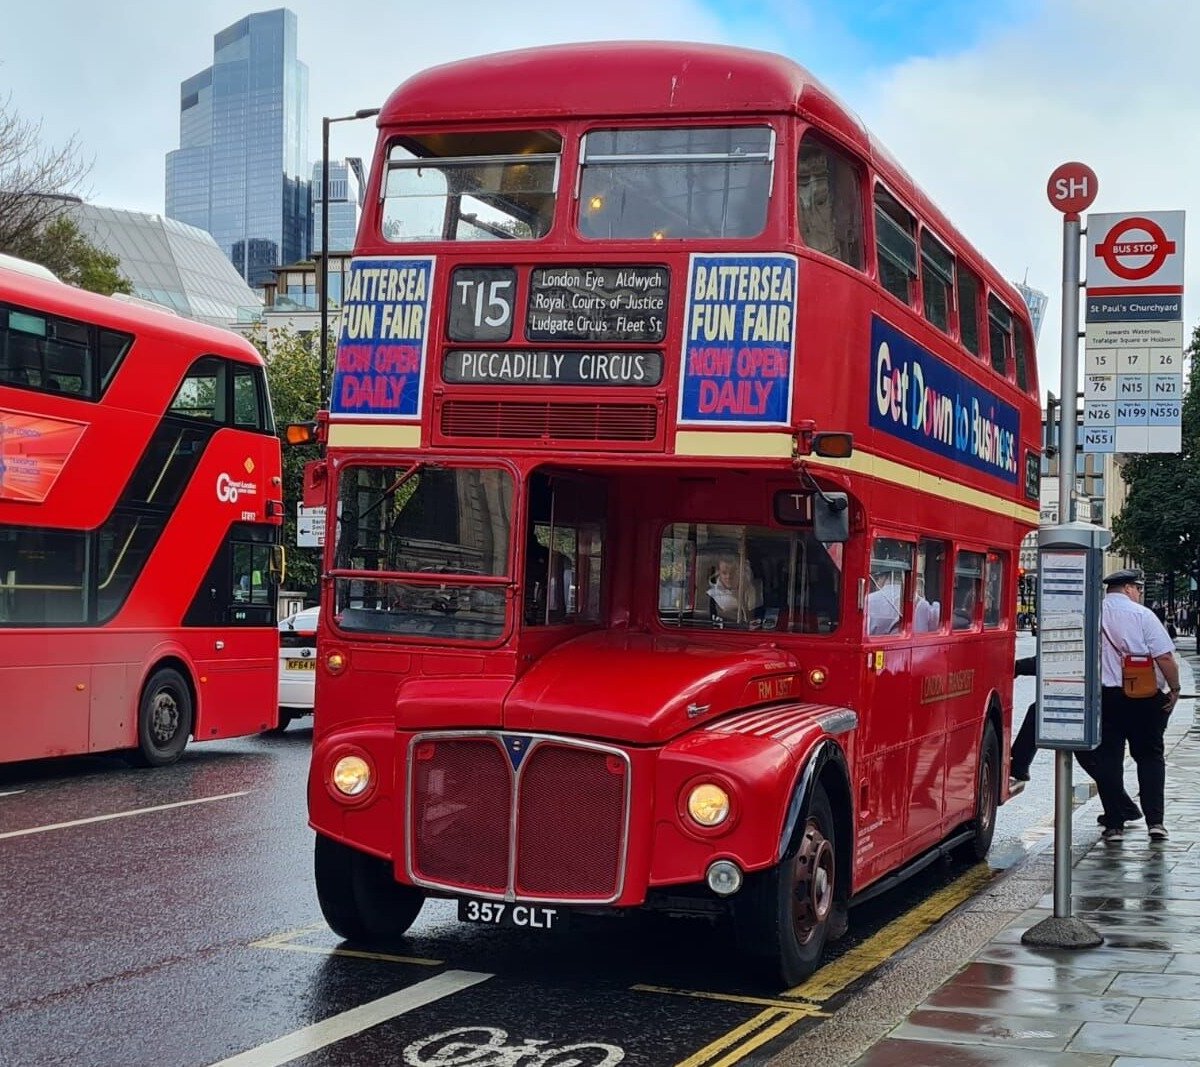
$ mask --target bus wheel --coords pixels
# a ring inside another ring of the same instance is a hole
[[[134,761],[142,766],[155,767],[168,765],[177,761],[183,752],[192,729],[193,711],[191,692],[183,675],[171,668],[163,668],[153,674],[143,689],[138,712],[138,748],[133,755]]]
[[[390,863],[350,848],[318,833],[315,845],[314,866],[317,895],[322,914],[333,931],[346,940],[368,943],[393,941],[403,935],[416,919],[424,901],[424,894],[415,888],[395,882]]]
[[[845,918],[836,897],[836,845],[832,808],[824,788],[818,785],[814,791],[800,847],[784,856],[779,865],[764,873],[735,906],[735,918],[744,946],[768,968],[770,978],[791,987],[811,975],[820,961],[827,939],[840,931]]]
[[[995,832],[998,801],[998,788],[1000,768],[1000,750],[994,726],[989,722],[985,727],[978,771],[975,819],[975,833],[971,841],[964,844],[961,851],[963,858],[976,861],[984,859],[990,849]]]

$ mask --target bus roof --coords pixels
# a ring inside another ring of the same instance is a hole
[[[43,265],[4,253],[0,253],[0,268],[17,272],[31,277],[35,277],[50,281],[59,281],[56,275]]]
[[[168,309],[156,305],[146,306],[97,294],[65,284],[57,280],[50,281],[15,271],[0,271],[0,301],[22,304],[54,314],[104,325],[116,330],[130,330],[141,336],[152,336],[185,341],[195,347],[208,349],[213,353],[244,361],[262,364],[263,360],[257,349],[238,333],[168,313]]]
[[[555,45],[492,54],[436,66],[410,77],[392,93],[380,114],[379,125],[397,124],[420,114],[422,120],[495,121],[537,117],[662,116],[802,112],[821,116],[849,141],[866,151],[866,132],[860,121],[799,63],[773,53],[713,44],[639,41],[619,41]]]
[[[796,114],[839,138],[869,163],[889,189],[923,215],[936,231],[1004,293],[1020,316],[1027,315],[1024,300],[960,232],[847,106],[800,64],[776,53],[700,42],[618,41],[551,45],[478,56],[431,67],[408,78],[391,93],[380,113],[378,127],[599,118],[672,119],[693,116]]]

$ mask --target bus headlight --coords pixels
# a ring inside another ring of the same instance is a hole
[[[333,787],[340,793],[348,797],[356,797],[364,793],[371,783],[371,769],[367,761],[358,755],[346,755],[337,760],[333,767],[330,778]]]
[[[693,787],[688,796],[686,805],[689,816],[699,825],[705,827],[714,827],[720,825],[728,818],[730,811],[730,798],[725,789],[713,783],[704,783]]]

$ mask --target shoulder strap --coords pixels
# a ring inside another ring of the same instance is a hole
[[[1130,654],[1127,652],[1122,653],[1121,649],[1116,644],[1112,639],[1102,622],[1101,627],[1103,636],[1109,641],[1109,643],[1118,654],[1125,655]]]

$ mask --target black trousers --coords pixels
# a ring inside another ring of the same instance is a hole
[[[1122,812],[1128,797],[1125,791],[1123,766],[1127,744],[1136,764],[1139,787],[1139,799],[1148,826],[1162,824],[1164,816],[1165,764],[1164,734],[1169,717],[1165,709],[1166,697],[1161,693],[1145,698],[1128,698],[1120,687],[1104,687],[1102,691],[1101,720],[1101,744],[1090,753],[1078,753],[1080,762],[1096,781],[1104,809],[1103,821],[1105,826],[1122,826],[1125,820]]]
[[[1119,773],[1114,777],[1100,770],[1100,761],[1097,757],[1101,750],[1075,752],[1076,762],[1095,781],[1103,799],[1104,791],[1101,787],[1101,779],[1105,778],[1105,784],[1110,796],[1110,803],[1105,804],[1105,826],[1108,811],[1116,811],[1119,817],[1113,823],[1119,825],[1127,819],[1139,817],[1138,806],[1124,789],[1123,768],[1123,746],[1118,764]],[[1036,753],[1036,702],[1029,705],[1019,729],[1014,737],[1010,753],[1011,773],[1019,778],[1027,778],[1032,760]],[[1102,738],[1109,736],[1110,728],[1102,722]],[[1158,795],[1162,795],[1161,784]]]

